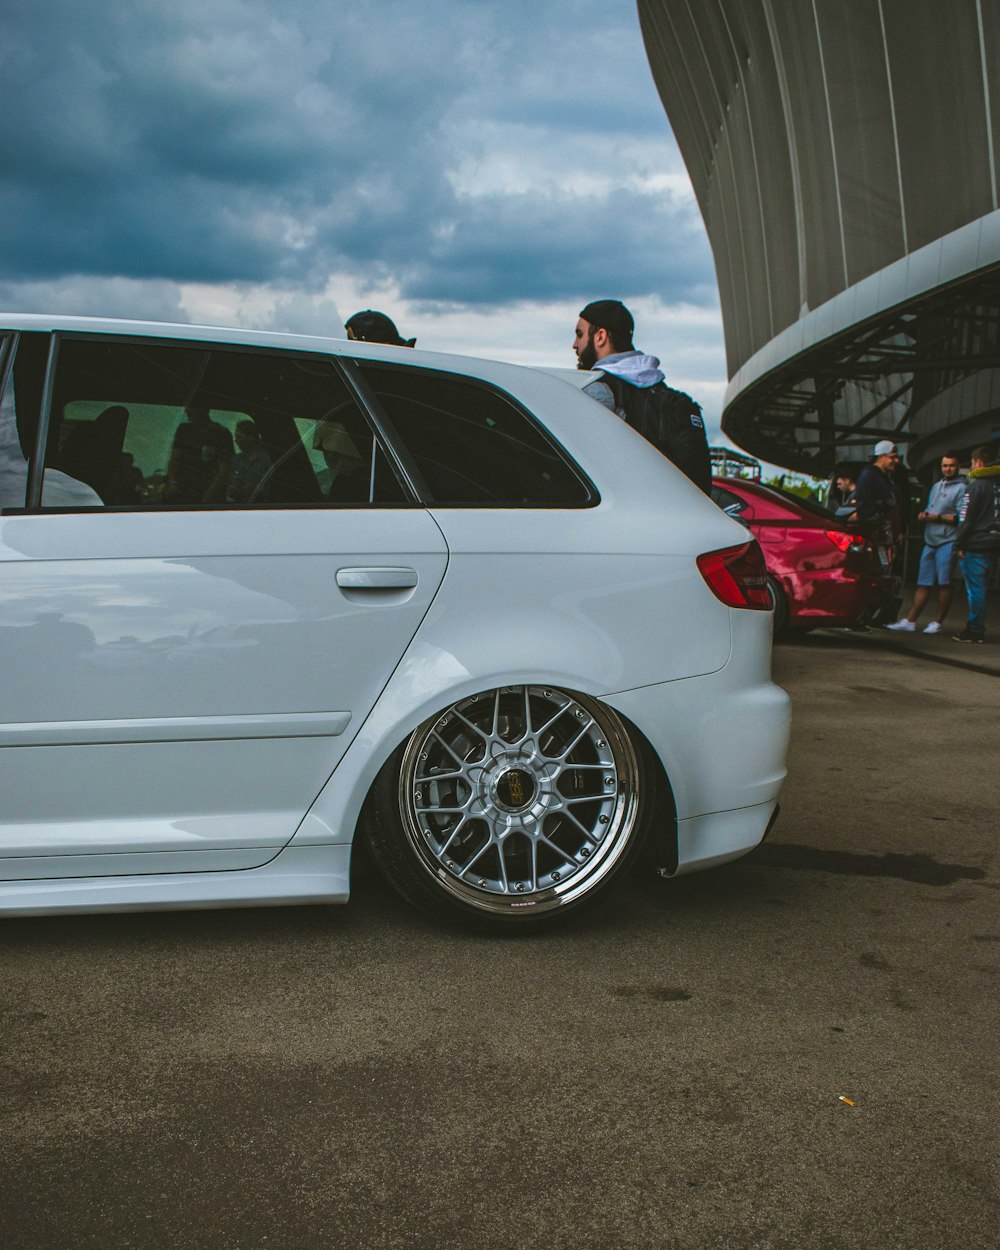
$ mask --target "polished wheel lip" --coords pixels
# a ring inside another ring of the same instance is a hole
[[[550,911],[591,892],[611,871],[631,842],[638,816],[639,762],[629,734],[617,713],[589,697],[550,685],[499,687],[462,699],[420,726],[410,737],[401,762],[397,791],[402,827],[421,867],[453,898],[477,911],[498,914]],[[472,829],[487,842],[465,864],[452,849],[460,833]],[[501,733],[501,707],[514,705],[523,710],[523,733]],[[513,846],[530,853],[531,871],[518,874],[507,873],[508,851]],[[578,845],[573,850],[550,839],[553,817]],[[582,798],[568,797],[564,791],[571,776],[591,788]],[[490,859],[497,867],[492,873],[482,866]],[[522,795],[512,794],[521,775]]]

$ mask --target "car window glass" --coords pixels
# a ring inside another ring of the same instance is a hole
[[[746,502],[731,492],[713,483],[711,490],[711,496],[714,502],[722,509],[733,516],[738,516],[747,510]]]
[[[430,502],[455,506],[584,506],[593,502],[592,490],[564,453],[512,399],[493,387],[447,374],[403,367],[394,368],[359,361],[364,377],[425,482]]]
[[[0,385],[3,389],[0,395],[0,507],[23,507],[27,478],[27,460],[21,445],[18,430],[13,378],[5,379],[7,359],[12,336],[5,336],[0,342]]]
[[[27,332],[19,336],[12,368],[9,353],[14,350],[14,336],[5,336],[0,343],[0,385],[6,379],[0,402],[0,508],[24,508],[28,476],[28,461],[33,452],[37,431],[38,413],[49,343],[49,335]]]
[[[405,497],[363,414],[331,360],[225,349],[210,345],[169,345],[132,341],[65,340],[60,344],[46,457],[46,485],[42,503],[50,505],[50,478],[66,488],[69,481],[96,495],[98,505],[125,507],[296,506],[403,502]],[[86,503],[82,497],[62,504]]]
[[[801,509],[825,520],[835,517],[836,512],[821,504],[814,498],[802,496],[779,487],[769,488],[785,503],[791,503],[793,507]]]

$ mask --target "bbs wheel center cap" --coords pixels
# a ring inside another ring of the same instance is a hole
[[[500,774],[495,783],[495,795],[500,805],[510,811],[521,811],[532,803],[537,793],[537,784],[531,773],[522,768],[511,768]]]

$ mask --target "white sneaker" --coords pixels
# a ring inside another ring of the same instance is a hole
[[[939,633],[942,629],[942,625],[936,621],[932,621],[924,628],[922,632],[929,635]]]
[[[916,624],[905,617],[885,627],[887,630],[894,631],[913,632],[916,628]]]

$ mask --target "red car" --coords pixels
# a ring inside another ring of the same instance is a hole
[[[813,501],[749,480],[715,477],[712,486],[712,498],[727,513],[747,526],[761,545],[768,574],[768,582],[775,609],[775,634],[787,630],[804,630],[822,626],[848,626],[877,618],[886,610],[895,619],[893,606],[900,584],[891,572],[892,549],[878,543],[863,527],[849,523]]]

